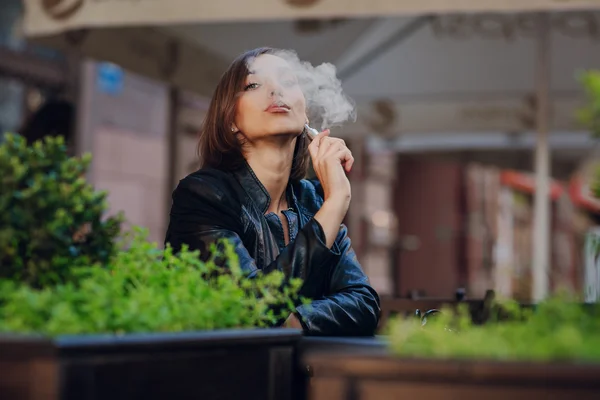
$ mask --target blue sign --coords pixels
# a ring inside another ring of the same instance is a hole
[[[100,92],[115,96],[121,94],[123,89],[124,77],[124,71],[117,65],[106,62],[102,62],[97,65],[97,87]]]

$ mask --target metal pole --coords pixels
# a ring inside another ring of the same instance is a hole
[[[536,114],[537,138],[535,153],[535,174],[536,184],[534,208],[533,249],[533,274],[532,301],[539,302],[547,296],[549,287],[550,257],[550,236],[551,230],[550,221],[551,217],[550,183],[550,152],[548,140],[549,130],[549,94],[551,62],[550,57],[550,23],[548,14],[539,14],[537,19],[536,84],[537,109]]]
[[[169,88],[169,103],[168,126],[167,134],[168,136],[167,146],[168,146],[167,178],[166,203],[166,215],[170,214],[172,203],[172,193],[177,185],[178,180],[183,177],[176,176],[177,170],[177,162],[179,133],[178,128],[180,105],[180,93],[179,89],[171,85]]]

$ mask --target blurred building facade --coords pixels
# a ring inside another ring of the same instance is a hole
[[[362,159],[366,164],[359,174],[353,174],[353,203],[349,220],[354,246],[375,287],[385,297],[420,297],[453,298],[458,288],[464,288],[469,297],[482,298],[488,290],[495,290],[500,296],[515,298],[526,302],[531,300],[532,270],[533,200],[535,182],[530,168],[513,168],[505,163],[496,163],[492,154],[487,162],[480,154],[477,161],[468,161],[470,157],[434,154],[403,154],[381,150],[368,152]],[[563,172],[552,180],[550,196],[552,201],[550,287],[551,292],[563,289],[585,295],[590,302],[598,300],[598,263],[593,238],[598,235],[600,220],[600,201],[592,197],[589,187],[598,165],[598,158],[591,156],[566,165],[556,161],[552,169]]]
[[[4,0],[0,6],[0,132],[17,131],[26,123],[30,115],[48,100],[57,99],[65,99],[73,102],[77,88],[77,84],[71,71],[68,59],[62,53],[46,48],[33,45],[25,40],[21,32],[21,25],[23,13],[23,6],[20,0]]]
[[[123,212],[128,226],[134,225],[148,228],[151,240],[162,243],[168,219],[167,196],[169,177],[169,88],[163,84],[125,71],[114,65],[100,62],[86,61],[82,64],[78,140],[79,152],[92,152],[93,159],[89,177],[99,190],[107,190],[110,213]]]

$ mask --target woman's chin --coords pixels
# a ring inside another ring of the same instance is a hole
[[[298,124],[279,124],[268,128],[267,133],[268,136],[287,136],[287,135],[295,137],[299,136],[302,132],[305,126],[302,125],[298,126]]]

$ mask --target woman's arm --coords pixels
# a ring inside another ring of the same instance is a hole
[[[304,282],[299,295],[315,300],[309,305],[297,307],[297,312],[308,335],[353,335],[368,336],[374,333],[378,323],[380,309],[378,295],[371,287],[357,260],[348,237],[346,228],[343,224],[336,241],[337,245],[330,249],[325,242],[325,234],[319,222],[314,218],[299,230],[297,237],[287,245],[274,261],[262,268],[262,272],[281,271],[288,277],[301,278]],[[206,180],[201,177],[184,179],[174,192],[170,223],[166,239],[176,251],[185,243],[191,250],[200,250],[202,256],[206,258],[211,244],[225,238],[233,245],[242,269],[251,278],[260,270],[239,236],[244,230],[241,208],[227,207],[232,204],[230,190],[222,191],[223,181]],[[329,293],[324,298],[322,293]]]
[[[192,250],[199,250],[203,259],[208,258],[210,246],[222,239],[226,239],[233,245],[243,271],[251,278],[261,269],[265,274],[275,270],[282,271],[287,278],[301,278],[304,282],[299,294],[304,297],[313,298],[321,295],[327,288],[322,286],[328,281],[329,267],[339,256],[327,247],[323,230],[318,221],[313,219],[300,229],[295,239],[268,265],[259,268],[240,237],[243,231],[242,212],[241,207],[235,208],[236,201],[231,199],[231,192],[222,189],[224,183],[196,176],[182,180],[173,193],[173,203],[170,216],[170,222],[165,241],[177,251],[185,244]]]
[[[347,234],[347,228],[343,225],[337,240],[340,249],[337,264],[332,266],[333,270],[331,276],[329,294],[319,299],[315,299],[311,304],[298,307],[297,311],[306,334],[318,336],[370,336],[375,333],[379,321],[380,311],[380,300],[374,289],[370,286],[368,278],[364,273],[351,246],[351,242]]]

